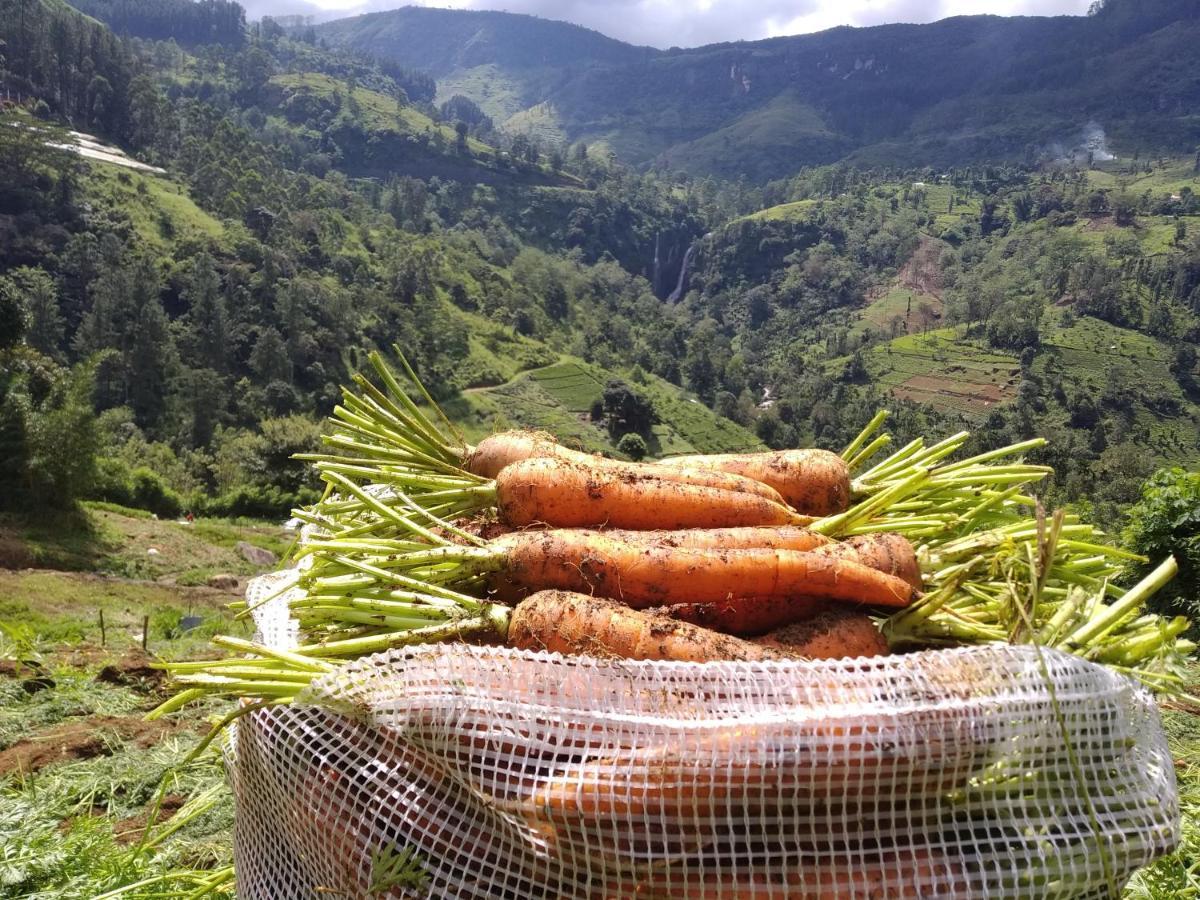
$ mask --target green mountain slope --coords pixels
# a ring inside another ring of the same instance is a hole
[[[927,25],[892,25],[658,52],[617,43],[580,28],[517,15],[409,8],[321,25],[320,36],[334,44],[427,67],[440,81],[439,95],[462,92],[512,129],[603,145],[634,164],[662,164],[700,173],[780,177],[805,166],[850,157],[869,164],[944,165],[973,160],[1028,159],[1070,150],[1083,142],[1081,131],[1093,121],[1121,148],[1148,147],[1187,153],[1200,141],[1200,54],[1200,7],[1182,0],[1110,0],[1097,15],[1086,17],[958,17]],[[525,111],[546,104],[532,122]]]

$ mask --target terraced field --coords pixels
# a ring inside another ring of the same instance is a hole
[[[447,406],[471,440],[498,428],[518,426],[545,429],[563,441],[593,452],[616,453],[615,446],[604,426],[590,421],[591,406],[602,396],[605,385],[619,375],[577,360],[564,360],[558,363],[529,371],[500,386],[465,393],[462,402]],[[661,421],[653,427],[648,447],[653,456],[698,452],[719,452],[762,448],[755,436],[734,422],[719,417],[698,401],[683,396],[678,388],[650,375],[644,383],[630,385],[651,401]]]
[[[1014,398],[1019,380],[1019,364],[1015,357],[985,349],[979,345],[959,338],[956,328],[932,330],[926,335],[907,335],[875,347],[868,352],[865,363],[873,379],[894,396],[971,416],[982,416],[991,408]]]
[[[1068,327],[1063,325],[1061,309],[1048,310],[1042,326],[1043,352],[1034,366],[1035,373],[1057,375],[1075,389],[1096,398],[1113,389],[1129,394],[1133,404],[1131,427],[1145,431],[1143,439],[1163,461],[1192,464],[1200,460],[1195,438],[1200,409],[1184,393],[1171,369],[1173,353],[1169,346],[1152,337],[1087,317],[1080,318]]]
[[[817,204],[817,200],[801,200],[767,208],[746,216],[747,219],[760,220],[799,220],[805,218],[813,207]]]

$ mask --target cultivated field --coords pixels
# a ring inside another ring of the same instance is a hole
[[[957,328],[930,330],[927,334],[906,335],[870,349],[864,359],[871,378],[894,396],[975,417],[985,415],[990,408],[1014,398],[1019,381],[1019,364],[1015,357],[985,349],[977,343],[960,338]]]

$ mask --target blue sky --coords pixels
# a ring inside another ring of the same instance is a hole
[[[407,0],[418,5],[465,9],[499,9],[574,22],[629,42],[660,47],[701,45],[715,42],[811,32],[842,25],[871,25],[894,22],[928,22],[954,15],[984,14],[1011,15],[1080,15],[1086,12],[1091,0],[489,0]],[[405,0],[242,0],[250,16],[291,13],[314,14],[321,19],[403,6]]]

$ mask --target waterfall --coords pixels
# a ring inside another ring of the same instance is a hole
[[[700,241],[694,241],[688,248],[683,258],[677,284],[675,288],[666,300],[671,303],[675,303],[679,301],[683,295],[689,266],[698,245]]]

